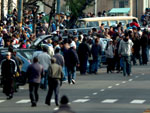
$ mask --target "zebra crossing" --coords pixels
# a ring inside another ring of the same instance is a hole
[[[105,99],[99,102],[101,104],[111,104],[120,103],[120,100],[118,99]],[[140,99],[142,100],[138,99],[135,99],[128,101],[127,104],[143,104],[147,102],[147,100],[144,100]],[[89,102],[93,100],[88,99],[84,99],[86,98],[82,99],[77,99],[72,101],[71,103],[91,103]],[[30,99],[23,99],[19,100],[13,103],[18,104],[26,104],[30,103]],[[0,104],[4,103],[10,100],[6,100],[2,99],[4,100],[0,100]],[[51,103],[54,103],[56,101],[53,99],[52,98]]]

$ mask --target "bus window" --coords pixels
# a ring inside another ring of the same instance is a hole
[[[132,20],[128,20],[128,24],[132,23]]]
[[[103,21],[100,23],[103,23],[105,27],[106,27],[110,26],[108,25],[108,21]]]
[[[117,21],[110,21],[110,26],[116,26],[117,25]]]
[[[87,27],[95,27],[99,26],[98,21],[89,21],[91,22],[87,22]]]
[[[121,22],[124,27],[126,25],[126,21],[124,20],[123,20],[118,21]]]
[[[78,21],[76,24],[77,27],[80,28],[85,28],[86,26],[86,22],[84,21]]]

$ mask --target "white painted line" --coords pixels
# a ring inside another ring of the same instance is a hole
[[[53,109],[55,110],[53,111],[56,111],[60,109],[57,107]]]
[[[90,100],[91,99],[78,99],[73,101],[75,103],[84,103]]]
[[[23,87],[18,88],[22,90],[26,88]]]
[[[129,79],[128,81],[133,81],[133,79]]]
[[[113,86],[108,86],[109,89],[113,88],[111,87]]]
[[[104,89],[99,90],[102,92],[106,90]]]
[[[99,93],[96,92],[94,93],[93,94],[93,95],[97,95]]]
[[[147,100],[134,100],[129,103],[133,104],[142,104]]]
[[[142,73],[142,75],[145,75],[145,73]]]
[[[84,98],[89,98],[89,96],[85,96]]]
[[[114,103],[118,101],[118,99],[107,99],[105,100],[104,100],[100,103]]]
[[[121,84],[116,84],[116,86],[119,86]]]
[[[121,82],[124,83],[126,83],[126,81]]]
[[[135,76],[135,78],[138,78],[140,76]]]
[[[18,104],[30,103],[29,102],[31,101],[28,99],[24,99],[19,101],[15,102]]]
[[[0,100],[0,103],[2,103],[6,101],[7,100]]]

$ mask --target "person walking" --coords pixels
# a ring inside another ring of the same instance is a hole
[[[49,54],[48,56],[48,51],[46,47],[43,47],[43,52],[38,55],[38,59],[40,64],[43,66],[44,70],[44,75],[41,81],[41,88],[46,90],[48,85],[48,78],[47,71],[50,64],[51,64],[51,59],[50,61],[51,58]]]
[[[91,55],[90,48],[86,41],[87,41],[87,37],[86,36],[83,38],[83,41],[79,46],[78,50],[78,54],[80,62],[80,73],[81,75],[85,75],[87,70],[87,67],[88,57]]]
[[[3,93],[5,93],[7,97],[7,99],[11,99],[13,98],[14,88],[14,78],[17,71],[17,67],[16,62],[12,59],[11,58],[11,54],[9,51],[6,55],[6,59],[2,60],[1,65],[1,71],[3,82],[4,83],[3,86]]]
[[[114,68],[114,48],[113,41],[114,40],[110,39],[106,47],[105,53],[107,60],[106,58],[107,62],[107,73],[111,72],[111,74]]]
[[[53,63],[49,66],[48,71],[48,83],[49,89],[45,100],[45,104],[49,105],[50,107],[51,103],[50,104],[53,92],[54,90],[55,96],[55,102],[56,106],[59,106],[59,89],[62,84],[63,77],[63,73],[62,68],[60,65],[56,64],[56,58],[53,57],[51,60],[51,63]]]
[[[148,54],[147,56],[148,52],[147,53],[148,49],[148,31],[146,30],[144,30],[140,41],[141,42],[142,52],[142,63],[143,65],[147,65],[148,59]]]
[[[129,35],[126,31],[125,33],[125,38],[123,40],[122,39],[120,43],[118,52],[121,57],[122,57],[123,63],[123,75],[126,76],[126,73],[129,77],[131,74],[131,60],[132,50],[133,42],[129,39]]]
[[[68,73],[68,83],[71,84],[73,84],[71,83],[75,84],[76,72],[76,66],[79,66],[79,60],[78,55],[76,51],[76,46],[75,42],[71,41],[73,42],[70,44],[70,47],[68,51],[67,52],[67,56],[66,54],[67,59],[65,60]]]
[[[67,95],[66,97],[65,95],[61,97],[60,104],[61,104],[58,110],[53,113],[75,113],[68,104],[69,102],[69,98],[68,100]]]
[[[29,92],[30,98],[32,105],[30,106],[35,107],[39,99],[38,91],[41,79],[41,78],[43,75],[43,66],[38,63],[38,61],[37,57],[34,57],[33,59],[33,63],[28,66],[27,71],[27,76],[29,84]]]
[[[99,67],[100,57],[102,49],[100,43],[99,45],[99,40],[101,39],[97,38],[95,39],[95,43],[92,45],[91,52],[93,59],[92,72],[93,73],[97,74],[98,69]]]

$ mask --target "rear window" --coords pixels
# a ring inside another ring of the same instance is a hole
[[[117,25],[117,21],[110,21],[110,26],[116,26]]]

